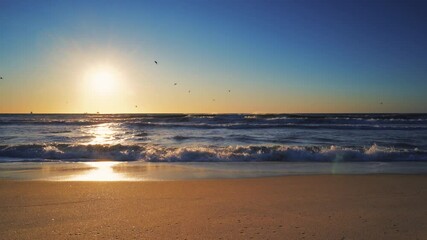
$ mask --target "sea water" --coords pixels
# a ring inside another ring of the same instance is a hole
[[[189,169],[203,169],[231,176],[277,175],[295,173],[331,173],[331,166],[345,166],[341,172],[370,173],[386,172],[399,173],[426,173],[427,153],[427,114],[184,114],[27,114],[2,114],[0,118],[0,169],[20,168],[38,163],[59,164],[104,161],[124,162],[129,166],[142,165],[150,163],[165,166],[175,166],[186,167],[185,175],[193,175]]]

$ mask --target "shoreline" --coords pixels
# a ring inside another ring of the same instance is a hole
[[[18,181],[0,180],[0,235],[6,239],[133,239],[268,239],[423,239],[427,234],[427,210],[424,205],[427,200],[427,175],[313,175],[309,176],[294,176],[238,179],[217,179],[144,182],[78,182]]]
[[[215,179],[264,178],[268,177],[295,176],[338,175],[380,175],[384,174],[421,175],[427,174],[427,162],[342,162],[338,163],[324,162],[213,162],[154,163],[150,162],[130,162],[99,161],[95,162],[22,162],[0,163],[0,180],[37,181],[124,181],[128,182],[137,181],[170,181]]]

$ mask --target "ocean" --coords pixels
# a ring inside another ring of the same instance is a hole
[[[284,168],[277,163],[296,163],[311,167],[309,172],[317,172],[315,167],[322,163],[351,163],[360,169],[371,164],[396,163],[407,166],[425,165],[427,161],[427,114],[30,114],[1,114],[0,119],[0,163],[66,163],[104,161],[114,161],[130,163],[175,163],[199,165],[203,163],[225,163],[214,166],[230,166],[237,171],[241,168],[257,168],[257,163],[275,163],[272,168]],[[423,172],[425,168],[418,168]]]

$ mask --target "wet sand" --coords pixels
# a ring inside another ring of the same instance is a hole
[[[339,239],[427,239],[427,175],[325,175],[323,176],[293,176],[268,178],[145,182],[56,182],[24,181],[0,181],[0,239]]]

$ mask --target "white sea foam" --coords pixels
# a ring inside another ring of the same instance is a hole
[[[135,161],[160,162],[218,162],[277,161],[291,162],[298,161],[329,162],[344,161],[342,162],[361,161],[427,161],[427,153],[417,149],[409,150],[399,150],[394,148],[378,147],[375,143],[374,145],[361,148],[339,147],[334,145],[328,146],[288,146],[284,145],[268,146],[226,146],[228,147],[198,146],[168,147],[148,144],[142,145],[76,145],[58,144],[56,145],[34,145],[0,146],[0,157],[11,159],[15,161],[27,161],[37,159],[41,160],[46,159],[64,161],[81,161],[104,160]]]
[[[147,114],[135,115],[131,114],[93,115],[0,115],[0,161],[88,161],[102,159],[106,160],[160,162],[258,162],[265,161],[296,162],[377,161],[427,161],[427,114],[258,114]]]

